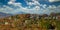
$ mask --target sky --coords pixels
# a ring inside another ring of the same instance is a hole
[[[15,14],[13,15],[18,14],[26,13],[33,14],[49,14],[53,12],[56,13],[60,13],[60,0],[0,0],[0,12],[8,14]]]

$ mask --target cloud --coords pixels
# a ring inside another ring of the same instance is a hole
[[[50,5],[49,7],[45,8],[44,9],[39,7],[40,6],[36,6],[30,9],[27,7],[22,7],[20,4],[20,7],[15,9],[8,6],[4,6],[3,8],[0,8],[0,12],[6,13],[9,14],[18,14],[19,12],[23,12],[31,14],[50,14],[51,12],[55,12],[56,13],[60,12],[60,6],[58,6]]]
[[[43,4],[40,4],[38,1],[34,0],[32,2],[28,2],[27,5],[29,5],[29,6],[33,6],[33,8],[24,7],[22,6],[22,3],[19,3],[19,2],[17,3],[15,2],[15,0],[14,1],[10,0],[8,3],[9,5],[13,6],[13,8],[9,6],[4,5],[2,8],[0,8],[0,12],[7,13],[7,14],[18,14],[19,12],[29,13],[29,14],[50,14],[51,12],[55,12],[55,13],[60,12],[60,5],[59,6],[51,5],[47,7],[47,5],[46,4],[43,5]],[[9,2],[12,2],[12,3],[9,3]],[[31,4],[28,4],[31,3]],[[34,5],[34,6],[33,5]],[[17,8],[16,8],[17,7]],[[42,8],[41,8],[42,7]]]
[[[28,6],[29,4],[29,6],[36,5],[40,5],[40,4],[37,0],[33,0],[30,2],[27,0],[25,0]]]
[[[60,0],[49,0],[49,2],[55,2],[60,1]]]
[[[7,3],[10,4],[16,3],[14,2],[17,0],[11,0]]]

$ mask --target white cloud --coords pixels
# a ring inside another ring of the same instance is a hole
[[[8,1],[13,3],[9,4],[8,2],[9,5],[13,5],[15,7],[19,7],[17,8],[16,9],[8,6],[3,6],[1,9],[0,7],[0,12],[6,13],[10,14],[8,13],[12,14],[16,14],[20,12],[28,13],[33,14],[50,14],[52,12],[56,12],[54,13],[59,12],[60,12],[60,6],[49,5],[51,6],[47,7],[46,6],[48,5],[45,4],[43,5],[38,2],[39,1],[33,0],[33,2],[26,3],[30,6],[34,5],[35,5],[33,8],[23,7],[21,3],[17,3],[14,1]],[[42,6],[44,8],[39,7]],[[33,5],[31,5],[31,4],[32,4]]]
[[[56,6],[55,5],[51,5],[45,9],[49,10],[50,13],[54,12],[55,13],[60,13],[60,8],[59,7],[60,5]]]
[[[32,0],[32,2],[28,2],[28,0],[25,0],[28,6],[29,5],[30,6],[35,5],[39,5],[40,7],[40,3],[36,0]]]
[[[13,2],[8,2],[8,4],[13,4]]]
[[[10,4],[16,3],[14,2],[17,0],[11,0],[7,3]]]
[[[60,1],[60,0],[49,0],[49,2],[55,2]]]
[[[48,6],[46,4],[42,5],[39,6],[43,6],[41,7],[45,8]]]
[[[18,3],[14,2],[17,0],[10,0],[8,3],[8,5],[12,5],[16,7],[16,6],[21,7],[21,3],[17,2]]]
[[[56,12],[54,13],[60,12],[60,7],[59,9],[60,6],[57,6],[57,7],[53,5],[48,6],[50,7],[44,8],[45,9],[38,7],[40,6],[35,6],[35,7],[30,9],[27,7],[22,7],[22,6],[19,8],[15,9],[8,6],[3,6],[6,8],[0,8],[0,12],[8,13],[9,15],[9,13],[12,14],[17,14],[19,12],[23,12],[33,14],[50,14],[52,12]]]

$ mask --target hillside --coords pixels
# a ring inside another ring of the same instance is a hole
[[[4,18],[0,18],[0,30],[46,30],[51,29],[60,30],[60,23],[59,25],[60,21],[60,17],[59,19],[60,15],[55,14],[57,15],[55,16],[52,15],[54,14],[48,15],[44,14],[44,15],[30,14],[17,14],[19,15],[9,16]],[[53,28],[52,29],[52,27],[53,27]]]

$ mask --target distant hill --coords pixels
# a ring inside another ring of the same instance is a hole
[[[0,12],[0,18],[4,17],[13,16],[17,16],[18,15],[20,17],[25,17],[23,16],[27,17],[31,16],[34,17],[32,16],[37,17],[41,16],[44,17],[51,16],[55,16],[60,15],[60,13],[51,13],[50,15],[44,14],[43,15],[37,14],[27,14],[23,12],[21,12],[17,14],[8,14]]]
[[[8,16],[12,16],[12,14],[8,14],[0,12],[0,18]]]

